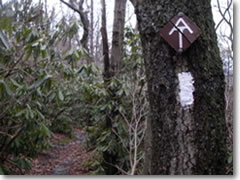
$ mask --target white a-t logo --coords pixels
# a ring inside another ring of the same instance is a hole
[[[172,36],[173,32],[178,31],[179,37],[179,49],[182,49],[183,47],[183,39],[182,35],[184,31],[184,30],[188,30],[190,34],[193,34],[193,31],[184,20],[185,19],[179,18],[175,24],[175,28],[174,26],[169,33],[170,36],[171,34]],[[183,24],[180,24],[181,23]]]

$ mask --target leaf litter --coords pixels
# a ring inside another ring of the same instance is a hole
[[[54,145],[50,150],[39,154],[32,162],[32,169],[25,173],[28,175],[88,175],[88,169],[86,165],[90,158],[90,152],[88,152],[84,146],[84,142],[85,138],[84,135],[84,131],[78,129],[74,129],[75,138],[71,139],[62,134],[54,133],[53,137],[49,141]]]

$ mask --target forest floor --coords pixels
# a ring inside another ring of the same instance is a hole
[[[62,134],[56,133],[53,136],[49,141],[54,145],[50,150],[43,153],[39,154],[37,158],[33,159],[32,164],[32,168],[25,175],[87,175],[88,171],[86,167],[87,163],[90,159],[91,153],[87,151],[84,145],[85,136],[83,131],[79,129],[74,129],[74,135],[75,137],[71,139],[66,136]]]

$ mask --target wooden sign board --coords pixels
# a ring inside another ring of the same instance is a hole
[[[192,43],[200,36],[201,32],[200,28],[194,23],[186,16],[185,17],[184,13],[180,12],[177,16],[173,17],[161,30],[160,33],[161,37],[167,41],[169,45],[173,48],[178,52],[182,52],[188,48],[189,48]]]

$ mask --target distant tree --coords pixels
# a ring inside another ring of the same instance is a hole
[[[115,1],[114,16],[113,28],[112,41],[112,45],[111,60],[112,72],[113,70],[114,74],[118,74],[120,70],[120,62],[123,55],[123,46],[124,32],[125,18],[126,0],[117,0]]]
[[[63,0],[60,0],[60,1],[71,9],[79,14],[81,22],[82,22],[83,28],[83,34],[81,39],[80,42],[82,46],[89,55],[88,39],[89,41],[89,20],[87,16],[87,12],[85,11],[84,10],[83,6],[84,0],[80,0],[79,2],[76,0],[70,0],[70,2],[67,2]],[[86,58],[87,62],[88,64],[89,62],[90,58]]]
[[[91,0],[90,9],[90,52],[92,59],[94,56],[94,5],[93,0]]]
[[[225,103],[224,92],[225,88],[223,67],[217,43],[217,39],[212,14],[210,0],[203,1],[195,0],[190,1],[180,0],[155,1],[151,0],[131,0],[135,8],[139,30],[143,47],[148,88],[149,100],[151,112],[151,117],[148,122],[147,137],[145,155],[145,174],[226,174],[226,164],[227,152],[226,143],[227,131],[225,119]],[[199,39],[192,44],[190,48],[181,54],[176,53],[160,35],[160,30],[173,17],[181,11],[184,13],[200,27],[202,33]],[[194,103],[186,107],[182,107],[179,101],[179,82],[178,75],[184,71],[192,74],[194,81],[194,86],[195,90],[193,94],[194,99]]]
[[[108,89],[111,93],[112,98],[114,98],[116,91],[116,89],[111,89],[110,87],[110,83],[113,77],[117,75],[119,73],[120,69],[120,62],[123,56],[123,40],[124,34],[125,16],[126,0],[115,0],[114,17],[113,27],[112,46],[112,50],[111,55],[110,57],[109,49],[107,31],[106,22],[107,24],[106,15],[106,5],[105,0],[101,0],[102,6],[102,25],[101,29],[103,49],[104,68],[104,72],[103,77],[106,84],[106,89]],[[116,163],[116,154],[110,153],[107,151],[103,153],[105,170],[106,174],[114,174],[118,171],[116,167],[114,167]],[[107,115],[105,128],[112,130],[112,122],[114,119],[116,115],[117,110],[113,108],[112,112],[111,113]],[[116,101],[118,101],[117,98]]]

